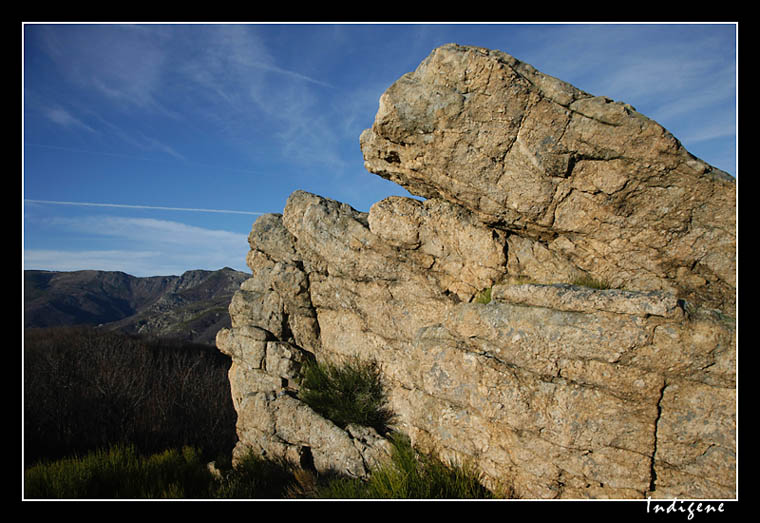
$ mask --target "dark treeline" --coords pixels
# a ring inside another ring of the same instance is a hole
[[[213,347],[169,340],[148,339],[89,328],[62,328],[26,329],[24,336],[24,441],[25,464],[31,465],[43,459],[50,460],[110,447],[115,444],[132,444],[142,453],[146,454],[189,445],[198,449],[210,460],[230,455],[236,440],[235,429],[236,414],[232,404],[227,373],[231,360]]]

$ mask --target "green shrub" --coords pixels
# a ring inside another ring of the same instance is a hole
[[[139,456],[134,446],[115,446],[106,451],[91,452],[82,457],[71,457],[48,463],[40,463],[25,471],[24,488],[25,498],[66,499],[105,499],[188,498],[204,498],[208,496],[212,478],[196,449],[187,446],[181,450],[169,450],[146,457]]]
[[[482,485],[474,468],[467,464],[459,466],[446,463],[432,455],[421,455],[414,450],[408,438],[396,433],[391,439],[393,446],[391,460],[373,470],[368,480],[349,478],[339,478],[333,479],[317,490],[318,497],[348,499],[364,498],[375,499],[471,499],[496,498],[495,494]]]
[[[379,365],[375,360],[363,361],[353,356],[340,365],[329,362],[308,362],[304,367],[299,397],[313,409],[342,428],[351,423],[372,427],[381,434],[387,433],[395,415],[386,406],[387,399]]]

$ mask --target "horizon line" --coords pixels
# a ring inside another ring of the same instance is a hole
[[[127,204],[104,203],[82,202],[56,201],[47,200],[23,199],[24,202],[44,204],[98,207],[125,208],[175,211],[194,212],[222,213],[231,214],[259,215],[270,214],[265,212],[258,212],[234,210],[194,208],[171,207],[165,206],[133,205]]]

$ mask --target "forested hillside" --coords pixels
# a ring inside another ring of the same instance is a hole
[[[227,308],[233,294],[249,275],[225,267],[216,271],[191,270],[180,276],[135,277],[121,272],[88,270],[84,271],[62,272],[30,270],[24,271],[24,328],[84,325],[98,326],[102,329],[172,338],[213,345],[216,332],[230,323]]]

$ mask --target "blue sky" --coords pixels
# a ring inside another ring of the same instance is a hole
[[[737,25],[731,24],[193,24],[25,24],[23,34],[23,260],[25,269],[68,270],[93,269],[123,271],[136,276],[171,275],[194,269],[212,270],[227,266],[246,271],[247,235],[258,213],[282,212],[288,196],[298,188],[345,202],[362,211],[389,195],[407,195],[406,190],[365,171],[359,143],[360,132],[372,125],[381,93],[403,74],[413,70],[437,46],[451,42],[502,50],[589,93],[627,102],[668,129],[696,156],[736,176],[737,142]]]

